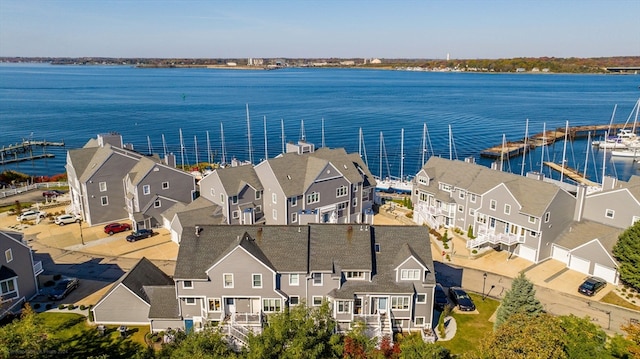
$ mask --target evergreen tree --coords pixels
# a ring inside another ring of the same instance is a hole
[[[525,277],[524,272],[521,272],[518,277],[514,278],[511,289],[507,291],[496,313],[496,321],[494,324],[494,329],[497,329],[501,324],[505,322],[513,315],[517,313],[523,313],[532,316],[545,312],[541,303],[535,297],[535,290],[532,283]]]
[[[619,263],[618,270],[620,274],[620,278],[626,283],[637,289],[640,289],[640,221],[637,221],[634,225],[625,230],[619,237],[617,242],[613,249],[613,253]]]

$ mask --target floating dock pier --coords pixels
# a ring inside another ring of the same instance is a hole
[[[544,165],[558,172],[563,173],[564,176],[572,180],[577,183],[589,186],[599,186],[599,184],[590,180],[586,178],[576,170],[572,168],[564,166],[552,162],[544,161]]]
[[[56,157],[52,154],[44,152],[48,146],[63,147],[65,146],[64,142],[55,142],[31,140],[24,140],[21,142],[0,148],[0,165],[46,158],[51,158]],[[34,147],[43,147],[43,153],[39,154],[34,154]]]
[[[569,127],[568,131],[563,127],[553,130],[549,130],[531,136],[527,139],[525,145],[525,140],[513,141],[509,141],[503,146],[502,144],[491,147],[480,152],[480,157],[497,158],[509,158],[518,156],[528,151],[537,147],[552,144],[559,140],[563,140],[566,136],[568,140],[573,140],[577,138],[587,137],[590,132],[593,137],[600,135],[604,136],[607,132],[611,132],[610,135],[614,135],[619,130],[625,128],[625,124],[614,124],[610,125],[589,125]],[[640,129],[640,125],[636,130],[637,133]]]

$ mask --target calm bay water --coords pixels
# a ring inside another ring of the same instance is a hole
[[[179,129],[183,134],[186,163],[195,163],[196,142],[200,161],[207,160],[207,130],[215,162],[221,159],[221,123],[224,127],[227,158],[247,159],[249,155],[245,105],[249,105],[254,162],[277,155],[282,149],[281,120],[284,124],[285,141],[297,141],[301,136],[301,123],[303,119],[306,139],[320,147],[322,140],[322,119],[326,147],[345,147],[351,153],[359,150],[358,130],[362,128],[367,158],[373,174],[379,174],[380,132],[384,134],[385,148],[382,174],[398,176],[401,171],[401,131],[404,127],[404,174],[414,174],[421,165],[423,123],[427,123],[433,154],[448,158],[450,153],[448,126],[452,127],[453,143],[451,154],[460,159],[473,155],[481,164],[490,165],[490,160],[479,158],[480,150],[501,143],[503,134],[510,140],[522,139],[525,132],[525,120],[529,119],[529,134],[541,132],[545,123],[548,129],[569,125],[608,124],[617,103],[615,123],[624,123],[631,115],[632,108],[640,96],[640,77],[615,75],[515,74],[438,73],[343,69],[287,69],[272,71],[193,69],[139,69],[122,66],[54,66],[42,64],[2,64],[0,68],[0,147],[28,139],[66,142],[67,148],[47,148],[56,158],[3,166],[0,170],[13,169],[34,175],[63,173],[66,149],[80,147],[99,133],[118,132],[139,151],[148,153],[150,142],[153,152],[164,153],[162,134],[169,151],[180,157]],[[570,166],[582,170],[589,150],[588,171],[593,179],[601,179],[603,153],[587,148],[587,140],[577,140],[567,145],[566,158]],[[630,160],[607,157],[606,173],[624,179],[639,173],[638,164]],[[541,155],[539,148],[525,159],[525,169],[540,170]],[[564,143],[557,142],[543,159],[561,162]],[[506,167],[519,174],[523,158],[515,158]],[[267,150],[265,155],[264,120],[266,116]]]

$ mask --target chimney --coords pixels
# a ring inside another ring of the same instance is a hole
[[[174,168],[176,167],[176,157],[173,153],[169,153],[165,155],[164,161],[167,166]]]

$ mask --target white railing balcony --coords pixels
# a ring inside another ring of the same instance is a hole
[[[490,232],[485,228],[480,228],[476,239],[468,241],[466,247],[469,248],[475,248],[481,245],[486,243],[495,244],[500,244],[511,245],[519,243],[524,243],[524,237],[517,235],[509,233],[498,233]]]
[[[236,312],[238,313],[234,313],[232,317],[233,319],[232,323],[234,324],[238,323],[239,324],[261,324],[262,322],[262,315],[259,313],[240,313]]]
[[[34,276],[38,276],[40,274],[44,271],[41,260],[34,263],[33,268]]]

